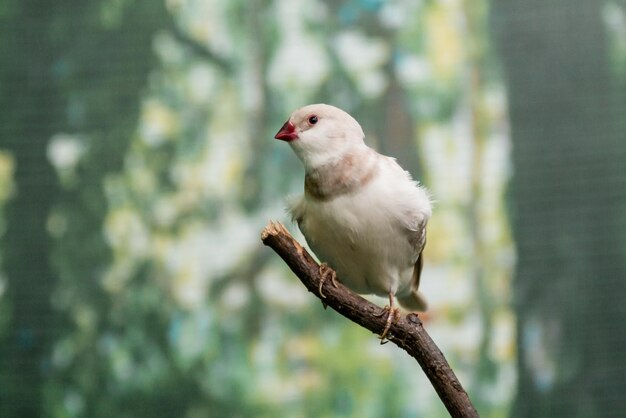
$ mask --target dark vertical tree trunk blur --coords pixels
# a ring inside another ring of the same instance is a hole
[[[2,296],[2,313],[0,335],[0,417],[41,417],[63,414],[50,408],[61,408],[66,391],[81,388],[87,416],[97,415],[97,401],[101,395],[106,367],[96,350],[87,350],[90,358],[61,370],[52,363],[52,345],[60,338],[74,332],[75,323],[71,319],[74,300],[87,304],[106,319],[108,313],[97,277],[109,254],[100,232],[107,207],[102,187],[104,175],[120,169],[129,139],[137,124],[141,91],[146,87],[146,77],[155,62],[151,47],[155,31],[163,26],[168,15],[162,2],[139,1],[121,5],[104,24],[103,9],[114,5],[76,0],[6,0],[0,10],[0,147],[13,155],[15,165],[15,193],[6,210],[7,228],[2,237],[2,268],[6,278],[6,294]],[[87,156],[76,166],[77,178],[72,187],[61,188],[47,155],[49,140],[57,133],[74,133],[93,140],[87,146]],[[63,236],[51,241],[47,224],[53,206],[69,220]],[[61,281],[70,302],[51,304],[58,296]]]
[[[2,246],[3,266],[7,279],[7,298],[10,302],[10,325],[4,339],[0,343],[0,417],[43,417],[43,384],[48,367],[46,360],[55,327],[50,295],[55,284],[55,277],[49,266],[50,246],[46,227],[47,215],[58,191],[56,177],[46,157],[46,143],[54,132],[62,106],[51,75],[54,52],[47,36],[47,18],[54,2],[31,1],[19,8],[22,13],[13,16],[13,20],[2,22],[2,38],[14,48],[2,51],[3,67],[3,82],[0,106],[3,116],[0,125],[0,146],[11,151],[15,160],[16,170],[14,179],[17,192],[7,208],[7,225]],[[10,23],[21,22],[22,27]]]
[[[626,381],[623,376],[626,368],[626,305],[622,302],[626,291],[625,245],[626,173],[625,138],[621,121],[626,109],[620,108],[625,93],[614,88],[610,73],[606,35],[602,17],[602,2],[583,0],[499,0],[492,3],[492,25],[503,63],[508,92],[513,144],[514,175],[510,189],[510,213],[518,254],[514,283],[514,299],[518,320],[518,390],[513,409],[515,417],[593,417],[623,414],[626,409]]]
[[[423,168],[417,150],[417,136],[416,121],[409,108],[408,99],[397,79],[393,68],[389,68],[387,73],[389,78],[389,85],[383,98],[377,102],[381,116],[381,123],[377,123],[377,135],[380,140],[380,151],[384,154],[396,158],[401,165],[412,174],[415,179],[423,182]]]

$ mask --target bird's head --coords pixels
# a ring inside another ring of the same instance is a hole
[[[301,108],[294,111],[275,136],[276,139],[287,141],[304,164],[306,168],[315,168],[333,160],[340,158],[354,147],[364,146],[364,133],[358,122],[347,113],[336,107],[324,104],[313,104]]]

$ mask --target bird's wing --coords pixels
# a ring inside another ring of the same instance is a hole
[[[406,308],[411,310],[422,311],[426,310],[427,304],[422,294],[418,291],[423,264],[423,252],[426,242],[426,225],[431,211],[429,198],[425,190],[416,182],[412,180],[409,173],[405,171],[395,162],[391,165],[398,175],[404,175],[410,185],[410,189],[405,189],[406,193],[402,193],[403,201],[397,206],[399,210],[396,217],[399,222],[401,229],[409,244],[413,252],[411,262],[413,262],[413,271],[408,292],[397,296],[398,301]]]
[[[420,277],[423,266],[423,250],[425,246],[426,242],[426,228],[424,224],[420,231],[411,231],[416,235],[420,235],[416,242],[410,239],[410,242],[416,250],[418,254],[414,267],[412,286],[417,290],[420,281]]]
[[[427,308],[427,303],[423,295],[418,291],[423,265],[423,251],[426,241],[426,227],[425,221],[421,229],[417,231],[410,231],[409,236],[409,242],[416,251],[417,257],[413,267],[412,275],[408,291],[397,295],[398,302],[407,309],[413,311],[425,311]]]
[[[417,290],[419,285],[421,273],[423,265],[423,252],[426,242],[426,223],[422,218],[421,220],[416,221],[417,227],[413,226],[409,229],[406,230],[409,243],[415,251],[416,259],[414,266],[413,275],[411,285],[411,287]]]

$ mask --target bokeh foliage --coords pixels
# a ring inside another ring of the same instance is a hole
[[[543,188],[522,196],[520,173],[532,173],[543,148],[533,148],[539,156],[521,153],[519,124],[543,113],[538,135],[522,141],[552,141],[544,132],[554,114],[527,104],[519,114],[519,91],[542,93],[555,79],[536,77],[545,58],[511,46],[527,35],[523,10],[507,8],[509,1],[463,0],[313,0],[168,0],[164,2],[141,0],[5,0],[0,6],[0,228],[2,239],[0,287],[0,417],[186,416],[191,417],[362,417],[447,416],[439,400],[415,363],[394,347],[380,347],[376,338],[321,307],[259,241],[258,232],[270,218],[285,220],[283,198],[302,189],[302,168],[287,146],[271,138],[293,109],[309,102],[328,102],[344,108],[362,122],[369,144],[396,158],[431,190],[436,203],[430,228],[423,288],[433,307],[425,317],[429,331],[450,360],[483,417],[507,416],[517,390],[514,412],[520,416],[544,416],[564,396],[558,379],[583,378],[593,363],[572,369],[545,356],[524,356],[530,349],[542,353],[561,343],[558,331],[544,339],[514,340],[527,313],[525,285],[545,293],[548,277],[539,264],[531,275],[517,266],[514,313],[510,287],[515,257],[505,201],[520,243],[527,229],[512,210],[522,198],[544,202],[556,192]],[[619,2],[582,8],[584,15],[609,33],[601,41],[607,58],[601,77],[624,87],[624,4]],[[525,402],[538,390],[544,406],[538,410],[524,409]],[[576,412],[580,400],[597,415],[598,403],[571,398],[563,399]],[[624,109],[624,95],[613,93],[609,108]],[[617,243],[611,266],[623,265],[624,251]],[[534,4],[537,14],[561,23],[562,18]],[[566,45],[567,29],[559,27],[552,42]],[[560,370],[552,381],[536,380],[552,367]],[[567,224],[555,228],[555,241],[566,240]],[[550,330],[566,324],[570,317],[555,315]],[[623,134],[623,120],[611,117],[616,135]],[[618,219],[604,237],[626,230]],[[611,290],[605,286],[595,295],[596,307]],[[591,96],[596,72],[585,75]],[[598,179],[599,187],[620,171],[612,171]],[[552,142],[554,154],[572,144]],[[584,298],[582,291],[569,288],[571,298]],[[515,187],[505,193],[512,169]],[[624,286],[621,271],[613,280]],[[581,344],[573,339],[572,356]],[[539,45],[547,35],[537,30]],[[563,1],[552,10],[568,9]],[[604,196],[591,209],[605,205]]]

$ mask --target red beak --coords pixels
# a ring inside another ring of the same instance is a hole
[[[275,136],[275,139],[283,140],[288,142],[298,138],[295,125],[288,121],[284,123],[284,124]]]

